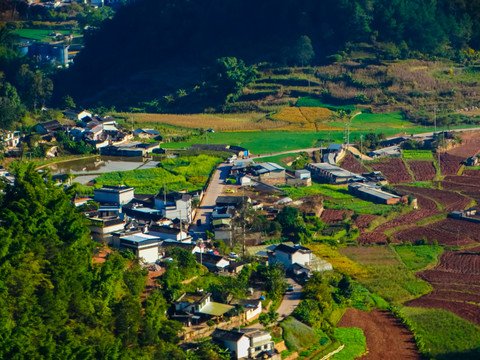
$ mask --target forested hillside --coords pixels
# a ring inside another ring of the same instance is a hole
[[[47,178],[47,182],[31,163],[29,167],[16,168],[16,185],[7,187],[0,200],[0,359],[185,359],[185,354],[175,345],[181,324],[166,319],[165,312],[168,306],[163,296],[155,291],[147,298],[143,315],[140,297],[145,287],[146,273],[137,263],[130,263],[115,251],[101,264],[92,263],[93,242],[89,238],[89,233],[84,216],[71,205],[68,193]]]
[[[300,36],[305,35],[311,39],[315,56],[312,60],[313,65],[328,61],[328,57],[344,49],[347,43],[374,42],[386,43],[389,52],[395,57],[439,56],[458,59],[464,56],[464,49],[480,47],[480,2],[463,0],[442,0],[432,1],[410,0],[302,0],[293,2],[284,0],[245,1],[191,0],[145,0],[119,10],[113,20],[104,22],[99,32],[87,41],[87,46],[77,59],[74,67],[66,77],[62,75],[63,93],[67,88],[74,97],[85,98],[132,74],[149,69],[159,69],[165,74],[162,80],[166,88],[179,89],[192,78],[202,82],[200,68],[214,64],[214,60],[223,56],[237,56],[248,63],[267,61],[300,66],[295,49]]]

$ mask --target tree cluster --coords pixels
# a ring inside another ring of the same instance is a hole
[[[4,186],[4,192],[0,197],[0,323],[0,359],[100,359],[185,359],[186,355],[176,345],[181,324],[167,319],[165,315],[167,304],[163,296],[156,291],[147,297],[144,314],[140,300],[146,281],[146,273],[138,263],[130,263],[118,253],[112,252],[103,264],[93,264],[92,257],[95,246],[88,236],[89,232],[85,218],[70,204],[71,194],[58,187],[46,176],[40,173],[31,165],[16,167],[13,171],[16,177],[15,186]]]

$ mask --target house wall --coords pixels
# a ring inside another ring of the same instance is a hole
[[[262,306],[260,301],[259,306],[255,307],[257,308],[247,310],[245,313],[247,322],[248,321],[251,321],[257,317],[258,316],[259,316],[262,311]]]
[[[156,247],[152,247],[143,249],[142,248],[138,249],[138,257],[143,258],[145,262],[149,263],[153,263],[158,260],[158,254],[159,250],[157,245]]]
[[[308,178],[287,178],[286,181],[287,184],[293,186],[312,186],[311,179],[310,177]]]
[[[292,264],[295,263],[297,263],[301,265],[308,265],[310,264],[312,259],[312,255],[311,253],[303,254],[300,252],[296,252],[296,253],[292,255]]]
[[[238,342],[228,341],[223,341],[225,347],[229,349],[232,353],[234,359],[239,359],[246,358],[249,356],[249,352],[250,340],[245,336],[243,336]]]
[[[118,192],[109,192],[98,189],[94,191],[94,200],[98,202],[114,203],[115,204],[123,205],[131,201],[134,197],[134,189],[132,188],[131,190]]]
[[[232,244],[232,232],[230,229],[226,230],[222,230],[218,229],[220,230],[214,230],[214,235],[216,240],[223,240],[227,246],[231,246]]]

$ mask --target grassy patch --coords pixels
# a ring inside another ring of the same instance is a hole
[[[279,325],[283,328],[283,335],[286,345],[289,350],[298,350],[303,348],[307,348],[319,342],[320,338],[316,331],[314,329],[291,317],[288,318]]]
[[[439,309],[431,309],[404,307],[401,311],[406,318],[411,322],[415,335],[424,342],[424,353],[429,358],[434,358],[438,360],[456,359],[471,360],[480,358],[480,328],[469,322],[447,311]]]
[[[53,41],[53,37],[48,34],[55,33],[59,33],[65,35],[70,35],[72,31],[67,30],[45,29],[17,29],[12,31],[14,34],[19,36],[23,38],[35,40],[44,42],[48,42]],[[80,32],[76,31],[72,33],[77,36],[81,36]]]
[[[434,159],[432,152],[428,150],[402,150],[402,154],[404,159],[407,160],[417,160],[421,161],[425,160],[429,161],[433,161]]]
[[[311,97],[300,97],[296,103],[297,108],[298,107],[318,107],[327,108],[334,111],[342,110],[347,111],[354,111],[356,107],[353,104],[349,105],[337,105],[327,104],[323,102],[319,99]]]
[[[288,153],[290,154],[285,154],[273,156],[259,158],[259,160],[255,159],[256,162],[271,162],[276,163],[288,169],[291,169],[291,166],[287,165],[288,164],[295,160],[299,155],[299,153]]]
[[[374,265],[367,268],[374,274],[371,278],[360,279],[360,282],[373,293],[375,293],[387,301],[397,303],[406,301],[410,299],[415,298],[427,293],[432,289],[430,285],[424,281],[416,278],[414,274],[413,275],[404,264],[400,263],[395,265]]]
[[[334,329],[334,335],[345,347],[338,353],[334,355],[331,359],[334,360],[352,360],[356,358],[365,353],[366,349],[366,339],[363,332],[361,328],[344,328],[340,327]]]
[[[346,256],[352,260],[359,263],[364,266],[379,265],[394,265],[399,264],[398,258],[393,250],[388,246],[370,246],[368,247],[350,247],[341,249],[340,252],[341,254]]]
[[[312,183],[312,186],[308,187],[303,187],[281,186],[287,196],[296,199],[317,194],[322,195],[328,199],[324,201],[325,208],[332,209],[342,209],[353,210],[360,214],[385,214],[393,208],[388,205],[377,204],[357,198],[348,193],[348,190],[346,186],[341,186],[325,184]]]
[[[414,271],[418,271],[425,268],[429,266],[437,263],[439,257],[443,252],[443,247],[436,245],[422,245],[412,246],[396,245],[394,248],[397,253],[408,269]]]
[[[269,117],[274,120],[279,120],[283,122],[288,122],[288,125],[281,128],[281,130],[296,131],[302,130],[307,131],[330,130],[336,130],[336,128],[326,124],[326,121],[331,118],[332,112],[326,108],[316,107],[287,107],[289,108],[284,108],[279,112]]]
[[[349,275],[354,278],[368,278],[370,274],[369,270],[363,266],[340,254],[338,250],[335,248],[325,244],[310,244],[306,246],[312,250],[314,254],[326,260],[331,263],[334,269],[341,273]]]

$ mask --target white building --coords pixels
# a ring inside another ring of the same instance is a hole
[[[172,192],[167,194],[160,192],[155,198],[155,207],[159,210],[161,210],[164,217],[168,219],[175,219],[177,218],[189,224],[192,220],[192,196],[189,194],[176,192]]]
[[[119,248],[122,250],[127,250],[131,251],[139,258],[143,259],[147,263],[153,263],[157,261],[159,257],[159,247],[162,242],[162,240],[156,236],[148,234],[139,233],[119,237],[120,239]]]
[[[127,204],[129,202],[134,198],[134,187],[116,186],[103,186],[102,188],[94,190],[94,200],[100,203],[107,203],[121,205]]]
[[[311,265],[313,257],[313,251],[303,246],[290,246],[283,244],[279,244],[274,250],[272,257],[274,262],[281,262],[289,270],[293,264],[298,264],[303,266],[307,266]]]
[[[170,240],[179,241],[186,240],[192,238],[184,231],[179,231],[181,230],[176,228],[165,226],[157,225],[153,225],[148,229],[148,233],[152,235],[157,236],[162,239],[165,240]]]
[[[257,356],[263,353],[268,357],[262,357],[262,358],[273,359],[281,359],[280,354],[272,354],[274,351],[274,342],[272,341],[270,333],[254,329],[244,329],[240,331],[216,329],[212,336],[212,338],[222,343],[224,347],[230,350],[233,359],[242,359],[246,358],[251,359],[257,358]],[[270,355],[269,355],[265,352],[270,352]]]

